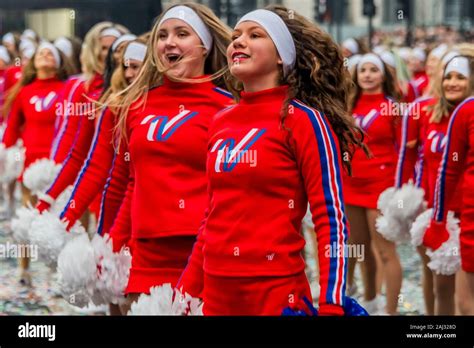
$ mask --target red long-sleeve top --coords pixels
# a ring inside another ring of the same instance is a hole
[[[412,102],[421,97],[425,93],[426,89],[429,85],[429,79],[425,71],[415,72],[412,80],[408,82],[408,87],[407,94],[405,98],[405,102]]]
[[[53,139],[55,130],[55,125],[57,117],[57,108],[58,104],[62,99],[62,93],[64,86],[64,82],[55,77],[46,79],[36,79],[31,83],[21,88],[15,100],[9,113],[6,130],[3,138],[3,142],[6,147],[13,146],[20,137],[26,150],[25,155],[25,168],[38,159],[48,157]]]
[[[202,290],[203,272],[219,276],[247,277],[252,276],[283,276],[296,274],[304,270],[305,265],[301,254],[305,243],[300,233],[301,223],[309,201],[318,241],[321,291],[319,300],[321,312],[343,314],[342,303],[345,291],[346,257],[343,251],[348,235],[348,227],[344,212],[341,176],[341,162],[339,144],[324,115],[296,100],[291,101],[285,127],[281,127],[281,110],[287,95],[287,85],[254,93],[242,93],[240,104],[223,111],[215,117],[209,131],[207,167],[209,194],[209,206],[207,216],[202,226],[187,267],[178,286],[196,297]]]
[[[232,102],[230,94],[214,86],[211,82],[197,83],[181,83],[171,81],[165,78],[163,85],[149,90],[143,105],[138,106],[141,100],[131,106],[127,118],[128,150],[130,154],[130,178],[124,200],[119,214],[110,233],[114,235],[124,235],[131,225],[132,238],[155,238],[173,236],[196,236],[207,205],[206,156],[207,132],[212,116]]]
[[[127,156],[123,148],[120,152],[114,149],[113,139],[114,127],[117,120],[115,115],[107,108],[102,111],[97,121],[95,132],[89,152],[82,168],[74,184],[73,191],[68,203],[60,216],[61,219],[65,218],[71,227],[79,219],[98,194],[103,191],[100,214],[98,221],[98,234],[108,233],[108,232],[117,214],[126,190],[129,175],[128,166],[125,162]],[[68,204],[73,201],[75,204]]]
[[[67,121],[68,125],[63,136],[63,140],[59,144],[58,154],[62,152],[62,147],[69,146],[68,153],[64,160],[61,170],[51,186],[45,193],[55,200],[68,186],[73,184],[87,156],[95,130],[96,114],[90,112],[96,108],[93,100],[97,100],[100,95],[102,88],[103,80],[101,75],[96,74],[92,80],[80,85],[77,89],[84,85],[84,91],[78,95],[75,93],[76,96],[73,100],[74,110],[73,114],[69,113]]]
[[[471,211],[474,206],[474,103],[474,97],[469,97],[457,106],[450,118],[448,127],[446,144],[439,167],[434,199],[434,213],[433,218],[435,222],[445,222],[450,205],[456,198],[457,191],[461,191],[462,198],[461,203],[463,213],[465,208]],[[465,218],[472,218],[472,214],[461,214],[462,224],[472,225],[474,221],[464,221]]]

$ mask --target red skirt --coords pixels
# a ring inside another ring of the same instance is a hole
[[[345,176],[343,182],[343,193],[345,204],[360,207],[371,209],[377,209],[377,202],[380,194],[386,189],[394,185],[394,177],[391,175],[387,175],[386,177],[378,178],[374,180],[362,178],[356,178]]]
[[[470,273],[474,273],[474,209],[466,208],[462,210],[460,228],[461,226],[460,240],[460,244],[461,264],[463,270]]]
[[[227,277],[215,276],[205,273],[204,278],[203,300],[204,302],[203,311],[204,315],[245,316],[269,315],[274,316],[280,316],[284,308],[289,307],[296,309],[304,309],[303,300],[305,296],[310,302],[312,299],[309,283],[304,272],[295,275],[280,277]]]
[[[133,254],[132,263],[129,280],[125,293],[144,293],[149,294],[151,287],[169,283],[174,287],[187,264],[188,259],[191,254],[195,240],[195,236],[181,236],[177,237],[171,237],[147,239],[138,239],[132,240],[133,246]]]

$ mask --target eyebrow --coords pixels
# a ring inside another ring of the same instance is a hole
[[[186,26],[177,26],[170,29],[173,30],[179,30],[184,29],[188,30],[190,29]],[[167,29],[163,28],[158,31],[167,31]]]

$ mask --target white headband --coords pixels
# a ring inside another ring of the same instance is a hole
[[[136,60],[142,62],[143,62],[144,59],[146,54],[147,48],[148,47],[144,44],[136,42],[131,42],[127,47],[124,54],[123,59],[124,61],[131,60]]]
[[[35,52],[35,48],[33,47],[30,47],[26,48],[21,52],[23,56],[24,57],[30,59],[32,58]]]
[[[288,28],[282,18],[272,11],[262,9],[258,9],[243,16],[238,22],[236,26],[245,21],[251,21],[255,22],[264,28],[272,40],[283,63],[283,70],[285,77],[294,66],[296,59],[296,47],[292,36]]]
[[[371,63],[375,65],[382,73],[383,74],[385,74],[385,71],[383,62],[380,57],[372,53],[368,53],[368,54],[363,55],[357,66],[357,70],[359,73],[363,65],[367,63]]]
[[[22,34],[21,37],[21,39],[29,39],[36,40],[37,38],[37,34],[31,29],[25,29]]]
[[[465,57],[460,56],[456,56],[448,63],[445,69],[444,76],[446,76],[451,72],[457,72],[464,76],[468,78],[470,74],[469,60]]]
[[[388,51],[385,51],[380,54],[380,57],[383,61],[386,64],[394,68],[396,68],[396,62],[395,57],[392,53]]]
[[[115,28],[109,28],[105,29],[100,33],[100,37],[112,36],[116,38],[118,38],[123,35],[122,34],[120,31]]]
[[[439,59],[447,52],[448,46],[445,44],[440,44],[431,51],[430,54],[431,55]]]
[[[359,54],[355,54],[353,55],[347,59],[347,68],[349,71],[359,63],[362,57],[363,56]]]
[[[68,57],[72,57],[73,53],[73,49],[71,41],[64,37],[58,37],[54,42],[54,46],[55,46],[64,54]]]
[[[5,34],[2,39],[3,42],[11,44],[15,44],[15,40],[14,35],[10,32],[6,34]]]
[[[423,62],[426,60],[426,54],[425,52],[422,48],[418,47],[417,47],[412,50],[412,57],[413,57]]]
[[[446,53],[442,59],[442,63],[445,64],[447,64],[450,60],[456,56],[460,55],[461,54],[457,51],[448,51],[450,52]]]
[[[125,34],[116,39],[112,45],[112,51],[114,51],[115,52],[119,45],[122,43],[135,40],[137,38],[135,35],[131,34]]]
[[[61,60],[59,52],[57,48],[52,44],[48,42],[44,42],[42,43],[41,43],[37,50],[37,52],[38,54],[41,50],[46,49],[50,50],[56,62],[56,68],[59,68],[60,66]]]
[[[1,59],[6,63],[4,64],[9,64],[10,62],[10,56],[7,49],[4,46],[0,46],[0,59]]]
[[[400,57],[401,58],[406,61],[408,60],[411,54],[411,49],[407,47],[402,47],[398,49],[398,54]]]
[[[161,26],[163,22],[169,19],[178,19],[183,21],[189,25],[195,32],[198,35],[209,54],[212,47],[213,41],[212,36],[207,26],[195,11],[189,7],[181,5],[170,8],[163,16],[158,25]]]
[[[20,43],[19,47],[20,51],[22,51],[28,48],[31,48],[36,49],[36,45],[31,40],[27,39],[24,39],[20,41]]]
[[[359,46],[355,39],[351,38],[347,39],[342,43],[342,45],[343,47],[347,49],[354,54],[357,54],[359,51]]]

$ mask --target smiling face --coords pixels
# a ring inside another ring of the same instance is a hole
[[[364,63],[358,71],[357,80],[358,85],[364,92],[375,93],[381,91],[384,77],[382,72],[378,68],[377,66],[371,63]]]
[[[183,78],[192,78],[204,75],[204,67],[207,51],[203,46],[200,38],[188,24],[179,19],[168,19],[161,24],[158,34],[158,41],[156,46],[157,54],[161,62],[167,70],[166,75],[170,77]]]
[[[43,48],[35,54],[34,61],[34,65],[36,70],[41,71],[39,70],[48,71],[56,70],[56,61],[53,54],[49,49],[45,48]]]
[[[467,91],[469,82],[468,78],[461,74],[455,71],[451,71],[444,77],[442,85],[444,94],[446,98],[449,102],[457,103],[461,101],[467,97]]]
[[[261,26],[254,22],[250,21],[245,21],[237,25],[234,30],[232,36],[232,41],[227,50],[227,57],[231,74],[241,81],[245,84],[253,80],[268,80],[274,83],[278,80],[282,61],[271,38],[268,34]]]

